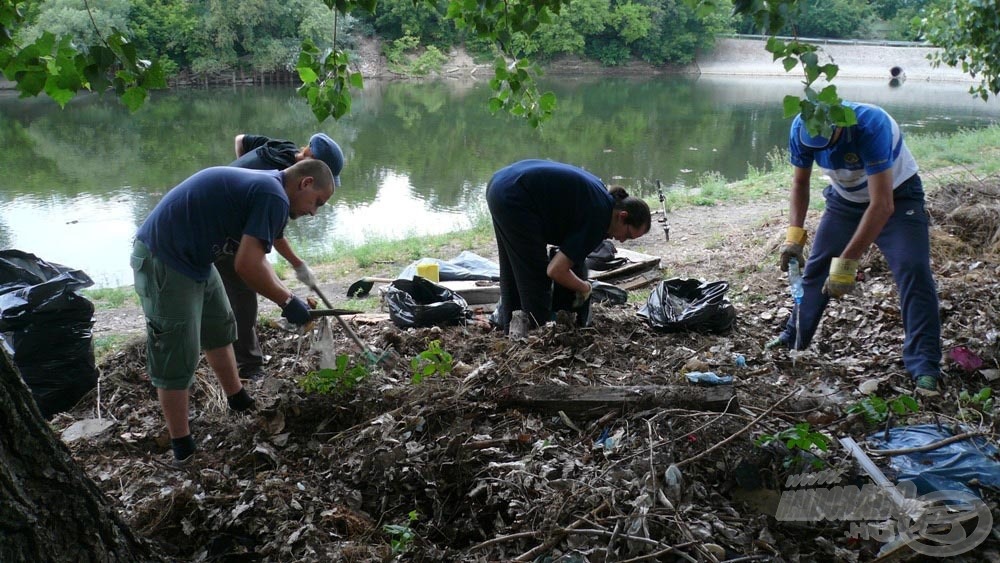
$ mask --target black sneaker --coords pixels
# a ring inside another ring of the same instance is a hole
[[[240,369],[239,376],[241,379],[253,381],[258,381],[266,377],[266,374],[261,366],[254,366]]]
[[[193,453],[182,459],[180,459],[173,457],[171,463],[172,467],[179,469],[183,469],[187,468],[191,466],[195,459],[195,454]]]

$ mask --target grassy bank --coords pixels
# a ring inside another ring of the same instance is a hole
[[[451,256],[463,250],[484,251],[496,246],[489,216],[482,213],[474,218],[474,225],[470,229],[439,235],[415,236],[400,240],[377,239],[358,245],[338,244],[321,253],[306,254],[304,258],[315,268],[320,279],[352,279],[385,271],[386,264],[408,263],[425,256]],[[909,135],[907,143],[921,167],[921,174],[929,191],[950,182],[976,180],[995,174],[1000,170],[1000,126],[964,131],[948,135]],[[694,186],[681,190],[667,190],[664,195],[668,212],[686,206],[738,205],[743,202],[773,199],[777,201],[786,197],[790,174],[786,150],[774,150],[764,168],[749,167],[745,179],[731,182],[717,173],[704,174]],[[115,308],[138,304],[130,286],[120,288],[85,290],[84,294],[100,308]],[[287,262],[279,259],[275,267],[280,278],[288,280],[295,278]],[[659,210],[662,206],[656,195],[647,199],[652,210]],[[824,183],[824,178],[816,173],[813,177],[815,187],[819,189]],[[822,206],[822,199],[815,196],[812,200],[814,206]]]

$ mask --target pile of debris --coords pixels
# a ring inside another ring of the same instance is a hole
[[[325,376],[353,379],[336,394],[306,392],[300,382],[306,374],[319,372],[319,356],[306,337],[267,327],[261,329],[270,376],[248,385],[259,406],[252,416],[231,415],[208,368],[201,366],[192,394],[192,430],[200,446],[192,465],[174,469],[154,391],[146,379],[143,343],[136,342],[103,361],[100,394],[53,421],[58,428],[95,415],[98,396],[101,416],[114,423],[106,433],[69,443],[74,455],[140,534],[159,543],[159,551],[176,560],[381,561],[394,559],[469,561],[869,561],[893,547],[888,536],[849,534],[850,524],[830,518],[801,523],[774,518],[789,475],[819,467],[836,470],[845,484],[867,482],[872,473],[836,441],[849,436],[859,443],[894,426],[931,422],[945,429],[974,430],[994,444],[995,407],[976,393],[994,385],[1000,354],[998,295],[1000,256],[981,228],[963,226],[969,217],[991,215],[940,210],[932,205],[934,262],[942,306],[945,351],[965,347],[982,361],[974,371],[950,361],[942,395],[874,421],[865,408],[913,394],[900,357],[902,330],[892,278],[876,251],[865,261],[866,281],[860,295],[831,304],[813,348],[799,354],[763,351],[763,344],[781,329],[791,304],[773,267],[735,261],[754,254],[736,238],[725,243],[741,279],[731,280],[738,319],[726,335],[654,331],[635,315],[640,303],[595,306],[593,327],[582,329],[550,324],[521,339],[509,339],[478,324],[400,330],[382,323],[359,326],[360,337],[380,348],[394,348],[403,360],[390,369],[368,365],[341,331],[335,331],[337,353],[351,356],[350,364]],[[1000,542],[991,535],[956,560],[1000,559]],[[691,371],[734,376],[734,386],[702,387],[687,382]],[[985,483],[971,484],[997,518],[997,491]],[[876,458],[880,470],[893,476],[886,458]],[[777,241],[784,230],[775,224],[770,232]]]

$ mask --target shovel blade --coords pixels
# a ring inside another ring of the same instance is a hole
[[[355,282],[350,285],[347,291],[347,298],[362,298],[368,296],[374,285],[374,281],[371,281],[364,279]]]

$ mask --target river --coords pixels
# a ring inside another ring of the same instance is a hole
[[[233,137],[239,133],[263,134],[305,142],[315,131],[324,131],[340,143],[347,158],[340,189],[316,217],[291,222],[287,234],[301,255],[330,250],[337,243],[356,244],[377,238],[391,239],[463,229],[484,214],[483,190],[493,171],[521,158],[547,158],[577,164],[636,193],[651,195],[657,178],[669,189],[696,184],[704,174],[715,171],[731,181],[745,177],[749,166],[764,167],[774,150],[785,146],[789,121],[781,116],[781,97],[801,92],[801,83],[792,79],[712,76],[594,77],[560,77],[542,85],[558,94],[557,115],[537,131],[510,117],[487,112],[488,84],[466,80],[404,81],[371,81],[356,95],[350,117],[319,124],[292,88],[220,88],[155,92],[147,104],[132,115],[111,97],[89,96],[72,101],[63,111],[46,99],[18,99],[10,92],[0,95],[0,248],[16,248],[87,272],[100,288],[131,284],[128,256],[133,232],[168,189],[197,170],[233,161]],[[911,81],[892,89],[885,80],[837,80],[843,98],[881,104],[897,117],[908,134],[947,132],[989,125],[1000,119],[1000,105],[969,97],[966,84]]]

